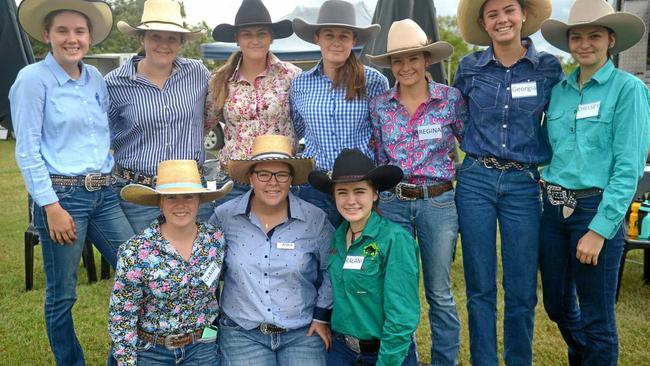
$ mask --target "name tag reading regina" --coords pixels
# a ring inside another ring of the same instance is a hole
[[[344,263],[343,268],[343,269],[347,269],[360,270],[362,267],[365,256],[347,256]]]

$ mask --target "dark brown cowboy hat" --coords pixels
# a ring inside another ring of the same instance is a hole
[[[232,43],[236,42],[235,37],[238,30],[245,27],[266,26],[272,29],[273,39],[287,38],[293,34],[292,22],[289,20],[284,20],[277,22],[272,22],[270,15],[267,9],[264,5],[261,0],[244,0],[236,15],[234,25],[223,23],[216,26],[212,33],[212,37],[219,42],[227,42]]]

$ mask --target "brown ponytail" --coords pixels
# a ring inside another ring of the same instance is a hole
[[[231,54],[225,64],[215,71],[211,80],[210,87],[214,96],[215,108],[219,111],[223,109],[225,103],[229,96],[228,81],[232,76],[242,56],[241,50]]]
[[[363,65],[352,51],[343,66],[342,66],[337,70],[337,74],[333,83],[333,90],[344,86],[346,90],[346,94],[345,99],[348,100],[360,99],[366,96],[365,73],[364,67]]]

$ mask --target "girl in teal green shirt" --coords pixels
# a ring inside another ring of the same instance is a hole
[[[629,13],[616,13],[605,0],[577,0],[571,10],[568,23],[548,19],[542,26],[542,34],[549,43],[571,54],[579,65],[578,69],[552,89],[545,127],[553,154],[550,165],[543,171],[542,178],[545,182],[544,203],[540,239],[540,266],[542,277],[544,305],[549,317],[556,322],[567,345],[570,365],[616,365],[618,355],[618,344],[615,320],[615,295],[619,265],[624,246],[622,221],[636,189],[637,181],[643,174],[649,142],[650,95],[646,86],[637,78],[616,68],[609,57],[636,44],[645,32],[644,21]]]

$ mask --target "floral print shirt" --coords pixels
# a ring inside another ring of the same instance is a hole
[[[417,108],[412,117],[399,100],[398,85],[371,100],[370,105],[370,116],[373,129],[370,144],[375,153],[375,157],[379,165],[390,164],[398,166],[404,171],[404,180],[412,184],[429,184],[434,182],[451,181],[454,176],[454,162],[449,153],[456,147],[454,139],[463,140],[463,126],[468,116],[466,103],[458,90],[431,80],[428,84],[429,98]]]
[[[271,53],[269,53],[267,69],[250,82],[241,76],[239,72],[239,64],[228,83],[229,95],[222,110],[218,110],[215,105],[215,97],[210,87],[206,98],[205,119],[206,126],[213,126],[222,119],[224,123],[224,140],[225,144],[219,155],[223,166],[231,159],[245,159],[250,157],[254,137],[267,134],[277,134],[287,136],[295,140],[295,136],[291,120],[289,97],[289,93],[292,80],[301,72],[300,68],[289,63],[281,61]]]
[[[109,306],[109,332],[114,344],[114,355],[120,365],[136,365],[137,357],[136,343],[138,339],[137,332],[138,328],[146,332],[162,336],[188,333],[208,325],[218,316],[219,308],[216,292],[220,281],[214,280],[209,287],[202,279],[208,268],[216,266],[216,277],[218,277],[223,263],[225,244],[223,232],[208,224],[200,223],[189,260],[185,260],[161,234],[159,224],[156,220],[148,229],[121,245],[118,259],[113,292]]]

